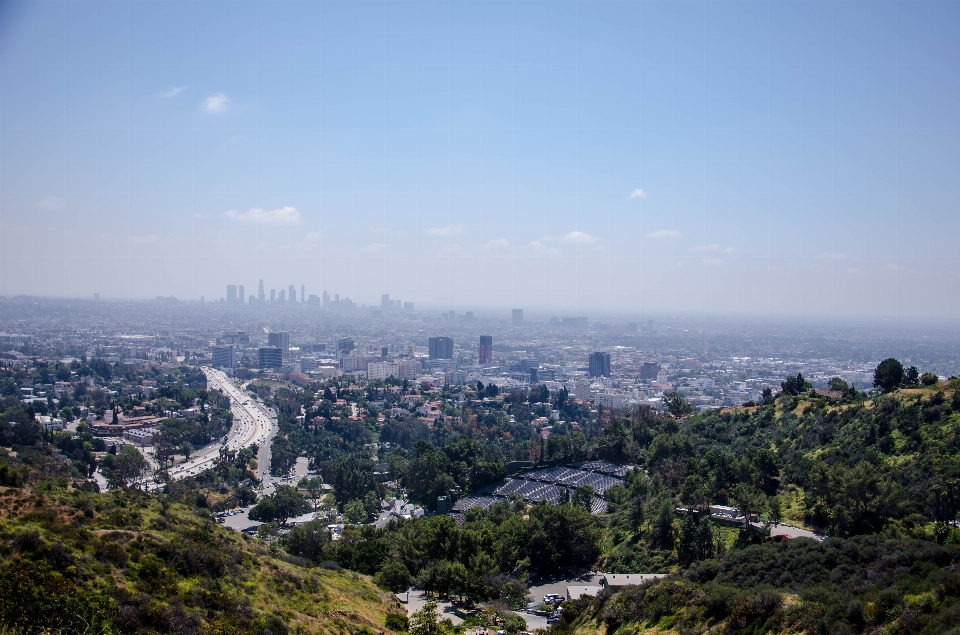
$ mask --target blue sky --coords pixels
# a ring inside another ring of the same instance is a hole
[[[227,283],[284,288],[291,283],[376,303],[381,292],[425,304],[481,309],[496,306],[775,313],[957,316],[960,306],[960,2],[685,2],[679,1],[351,2],[54,2],[4,3],[0,19],[0,293],[116,297],[221,298]]]

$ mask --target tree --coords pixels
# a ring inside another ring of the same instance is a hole
[[[662,401],[672,416],[679,418],[688,415],[693,412],[693,407],[691,403],[685,400],[675,391],[663,396]]]
[[[939,381],[939,377],[935,374],[926,372],[921,375],[919,380],[922,385],[927,387],[936,385]]]
[[[369,516],[363,501],[359,499],[355,499],[345,504],[343,514],[346,521],[352,524],[359,524],[365,521]]]
[[[409,589],[411,582],[411,576],[409,571],[403,563],[399,562],[390,562],[383,567],[381,571],[376,574],[375,579],[378,585],[395,593],[399,593]]]
[[[594,499],[595,489],[592,485],[583,485],[576,488],[573,494],[571,501],[573,505],[583,507],[590,511]]]
[[[904,370],[900,361],[894,358],[887,358],[880,363],[875,370],[874,377],[873,386],[880,389],[884,392],[889,392],[901,386],[904,381]]]
[[[656,539],[660,546],[665,549],[672,549],[674,541],[673,529],[674,507],[670,500],[663,500],[658,507],[658,511],[657,516],[654,522],[654,530]]]
[[[771,388],[768,387],[763,389],[762,394],[762,405],[773,405],[774,401],[773,393]]]
[[[265,497],[251,509],[248,516],[253,520],[263,522],[270,522],[275,521],[284,526],[289,518],[302,514],[310,510],[310,506],[304,498],[293,487],[280,485],[273,495]]]
[[[766,498],[763,493],[756,488],[745,483],[740,483],[734,487],[732,494],[735,501],[740,511],[744,515],[745,523],[745,528],[750,526],[750,517],[761,512],[765,506],[766,502]]]
[[[917,386],[919,383],[919,371],[914,365],[904,371],[903,385],[908,386]]]
[[[283,540],[284,550],[293,555],[302,557],[317,563],[322,561],[323,548],[330,540],[328,531],[325,525],[318,521],[312,521],[293,528]]]
[[[314,510],[316,510],[323,491],[323,480],[319,477],[312,477],[314,478],[303,477],[298,484],[298,488],[306,490],[313,501]]]
[[[702,518],[700,513],[691,510],[685,517],[682,523],[677,543],[678,559],[683,566],[687,566],[695,562],[713,557],[715,553],[715,541],[713,531],[709,521]]]
[[[834,377],[829,380],[828,386],[830,390],[842,392],[847,392],[850,386],[846,381],[838,377]]]
[[[801,373],[797,373],[796,377],[788,377],[785,381],[780,384],[784,394],[796,396],[802,394],[811,388],[811,384],[804,379]]]
[[[409,625],[409,635],[450,635],[454,632],[449,620],[440,621],[437,602],[433,600],[429,600],[420,611],[416,612],[410,616]]]
[[[140,488],[146,479],[150,467],[138,449],[132,446],[124,446],[111,461],[104,463],[109,488]]]
[[[782,511],[782,507],[780,499],[777,495],[769,497],[767,506],[768,508],[768,516],[769,522],[775,526],[779,525],[783,521]]]

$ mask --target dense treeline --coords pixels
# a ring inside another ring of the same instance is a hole
[[[559,635],[570,633],[579,627],[602,623],[610,634],[627,625],[648,625],[690,634],[713,632],[748,633],[808,633],[812,635],[841,635],[868,632],[955,634],[960,620],[960,545],[940,546],[929,541],[888,539],[880,536],[862,536],[848,539],[777,541],[730,552],[724,559],[701,562],[679,575],[656,583],[603,592],[599,596],[565,604],[562,620],[552,629]]]
[[[355,571],[376,576],[382,585],[396,591],[404,590],[413,582],[428,591],[442,595],[454,595],[477,601],[499,598],[516,605],[521,604],[526,594],[526,581],[528,572],[548,573],[562,570],[583,570],[590,567],[600,553],[601,530],[598,522],[585,507],[569,503],[555,506],[544,503],[529,508],[520,501],[503,501],[486,510],[468,510],[462,527],[458,527],[453,518],[445,515],[392,522],[383,530],[372,526],[348,527],[339,541],[329,542],[324,526],[299,526],[282,540],[289,553],[319,561],[330,560]]]

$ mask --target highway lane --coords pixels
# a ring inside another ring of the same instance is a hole
[[[261,480],[269,473],[269,447],[277,428],[275,415],[255,398],[246,394],[228,377],[221,371],[207,367],[202,367],[207,379],[208,390],[218,389],[230,399],[233,416],[233,424],[227,436],[220,442],[208,445],[194,453],[189,460],[167,470],[171,480],[175,480],[193,476],[213,467],[222,446],[226,446],[228,450],[233,451],[256,444],[260,449],[258,460],[258,475]]]

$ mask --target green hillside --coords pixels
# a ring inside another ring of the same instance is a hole
[[[271,552],[265,543],[219,526],[207,511],[169,502],[162,496],[121,489],[102,494],[81,491],[67,474],[51,478],[50,469],[64,464],[55,457],[35,453],[27,458],[41,470],[5,452],[0,464],[0,582],[0,622],[8,633],[222,633],[279,634],[284,633],[371,634],[384,631],[385,615],[396,606],[364,576],[339,569],[337,565],[314,566],[279,551]]]
[[[667,419],[645,417],[642,411],[608,421],[603,433],[607,455],[642,463],[651,477],[629,479],[623,492],[614,492],[612,513],[605,517],[604,570],[676,573],[665,580],[570,604],[554,630],[560,633],[725,632],[762,633],[960,633],[960,533],[951,525],[960,510],[960,388],[955,379],[944,383],[893,390],[871,398],[851,390],[830,400],[801,388],[747,407]],[[717,501],[756,511],[766,523],[781,521],[814,529],[828,536],[824,541],[765,539],[757,532],[725,528],[690,516],[674,518],[674,505],[696,509]]]

